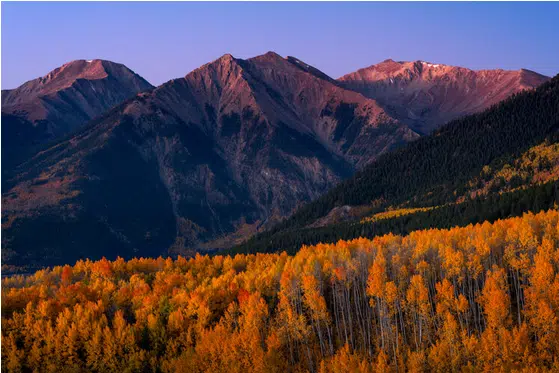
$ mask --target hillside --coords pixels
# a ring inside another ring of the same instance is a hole
[[[235,252],[293,249],[305,243],[318,242],[326,237],[319,231],[311,228],[336,222],[335,213],[345,205],[345,210],[353,208],[359,213],[352,219],[394,208],[436,207],[463,202],[473,198],[475,202],[489,206],[499,200],[500,193],[511,192],[524,184],[529,190],[517,193],[513,199],[507,199],[506,211],[519,213],[514,205],[522,198],[539,198],[545,194],[545,202],[538,208],[547,208],[554,205],[557,174],[557,132],[559,128],[559,76],[535,90],[520,93],[482,113],[469,116],[452,122],[430,135],[383,156],[348,180],[341,183],[323,196],[299,209],[294,215],[269,231],[256,236],[246,243],[235,248]],[[334,225],[328,228],[328,238],[335,239],[343,229]],[[485,220],[484,215],[478,212],[469,215],[473,222]],[[362,230],[353,227],[352,232],[358,236]],[[551,186],[544,190],[537,186],[546,183]],[[540,154],[542,162],[536,162]],[[446,209],[433,212],[450,211]],[[493,218],[508,216],[498,215]]]
[[[79,261],[76,265],[46,269],[27,277],[19,276],[2,279],[2,370],[43,371],[63,366],[66,370],[98,372],[136,371],[185,372],[314,372],[469,371],[524,371],[553,372],[557,365],[559,329],[559,211],[551,211],[462,228],[416,231],[405,237],[393,235],[303,247],[296,255],[268,254],[165,259]]]

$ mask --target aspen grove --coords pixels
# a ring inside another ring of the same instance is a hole
[[[302,247],[296,255],[266,254],[226,256],[199,256],[192,258],[79,261],[74,265],[42,270],[30,276],[14,276],[2,279],[2,369],[12,372],[351,372],[559,371],[559,211],[553,210],[459,228],[415,231],[406,236],[392,235]]]

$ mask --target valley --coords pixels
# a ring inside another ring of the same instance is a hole
[[[559,373],[559,53],[558,2],[362,2],[48,1],[1,3],[1,101],[0,370],[5,373]]]

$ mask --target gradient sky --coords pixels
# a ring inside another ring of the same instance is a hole
[[[46,74],[53,69],[71,60],[101,58],[123,63],[155,85],[184,75],[201,65],[228,53],[240,58],[248,58],[272,50],[283,56],[292,55],[320,69],[334,78],[389,58],[396,60],[420,60],[462,66],[475,69],[495,68],[512,69],[527,68],[550,76],[559,73],[559,3],[361,3],[320,3],[316,2],[300,3],[216,3],[147,3],[115,2],[79,3],[58,3],[2,2],[1,53],[2,89],[13,88],[29,80]]]

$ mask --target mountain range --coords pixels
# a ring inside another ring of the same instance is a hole
[[[472,70],[417,61],[402,63],[389,60],[335,80],[293,56],[284,58],[272,52],[243,61],[228,54],[189,73],[155,88],[123,65],[100,60],[72,62],[14,90],[2,91],[2,154],[10,172],[3,182],[2,207],[2,264],[36,266],[74,261],[83,257],[149,256],[229,247],[262,230],[270,228],[308,202],[386,154],[433,131],[448,120],[480,111],[522,90],[534,88],[549,79],[531,71]]]

